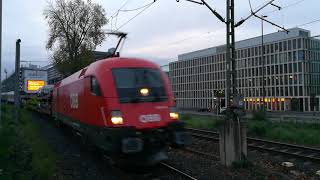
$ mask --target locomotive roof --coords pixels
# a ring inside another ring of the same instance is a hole
[[[146,59],[134,58],[114,57],[115,58],[110,58],[97,61],[84,68],[55,84],[55,87],[60,86],[66,85],[83,78],[89,76],[96,76],[99,72],[104,71],[107,69],[118,68],[131,68],[138,67],[155,68],[160,69],[159,65],[155,63],[145,60]]]

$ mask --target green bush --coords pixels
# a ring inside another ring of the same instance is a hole
[[[26,109],[32,110],[36,110],[37,109],[39,104],[39,100],[35,97],[31,97],[33,98],[28,99],[26,103]]]
[[[248,136],[255,137],[257,136],[263,138],[290,143],[294,143],[309,146],[313,146],[320,147],[320,134],[319,127],[311,124],[298,124],[287,122],[283,122],[261,121],[256,121],[252,120],[248,122],[247,127]]]
[[[187,114],[183,114],[181,117],[182,120],[190,120],[192,118],[191,115]]]
[[[253,114],[252,120],[263,121],[267,120],[266,119],[266,112],[263,110],[256,110],[258,111],[254,111]]]
[[[20,117],[17,123],[14,118],[15,110],[14,106],[9,106],[7,107],[2,107],[2,119],[1,123],[2,127],[0,130],[0,167],[3,171],[0,179],[48,179],[57,172],[56,161],[56,155],[51,150],[47,142],[39,133],[39,127],[32,120],[32,113],[24,109],[20,110],[19,109]]]
[[[217,118],[210,116],[204,116],[188,115],[184,115],[186,114],[182,115],[180,119],[185,122],[187,127],[193,128],[208,129],[213,129],[217,128]]]
[[[264,126],[252,126],[249,130],[249,131],[248,133],[254,136],[258,136],[262,137],[260,136],[265,136],[267,130],[266,129]]]

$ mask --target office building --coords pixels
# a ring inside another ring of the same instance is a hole
[[[320,40],[312,37],[310,31],[298,28],[292,28],[289,33],[280,32],[264,35],[264,46],[265,52],[262,51],[262,40],[261,36],[236,42],[236,53],[237,87],[238,92],[244,96],[246,110],[255,110],[260,108],[263,101],[265,102],[267,110],[272,111],[319,111],[320,83]],[[226,86],[226,57],[225,52],[226,46],[224,45],[178,55],[178,60],[169,64],[169,76],[176,99],[177,107],[188,109],[214,108],[217,94],[224,94]],[[225,105],[225,97],[218,98],[222,107]],[[265,63],[265,78],[263,81],[263,72],[262,65],[263,59]],[[263,90],[262,85],[264,80],[265,82],[265,99],[263,99]]]

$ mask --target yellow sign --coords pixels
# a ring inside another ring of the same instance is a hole
[[[27,80],[27,91],[35,91],[39,90],[39,88],[43,87],[45,85],[45,81],[43,80]]]

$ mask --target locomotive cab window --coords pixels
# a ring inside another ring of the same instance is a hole
[[[127,103],[150,102],[158,102],[167,100],[167,96],[165,91],[164,84],[160,71],[156,69],[148,68],[114,68],[112,72],[120,102],[123,103]]]
[[[101,93],[99,84],[96,78],[95,77],[91,77],[91,93],[96,96],[101,96]]]

